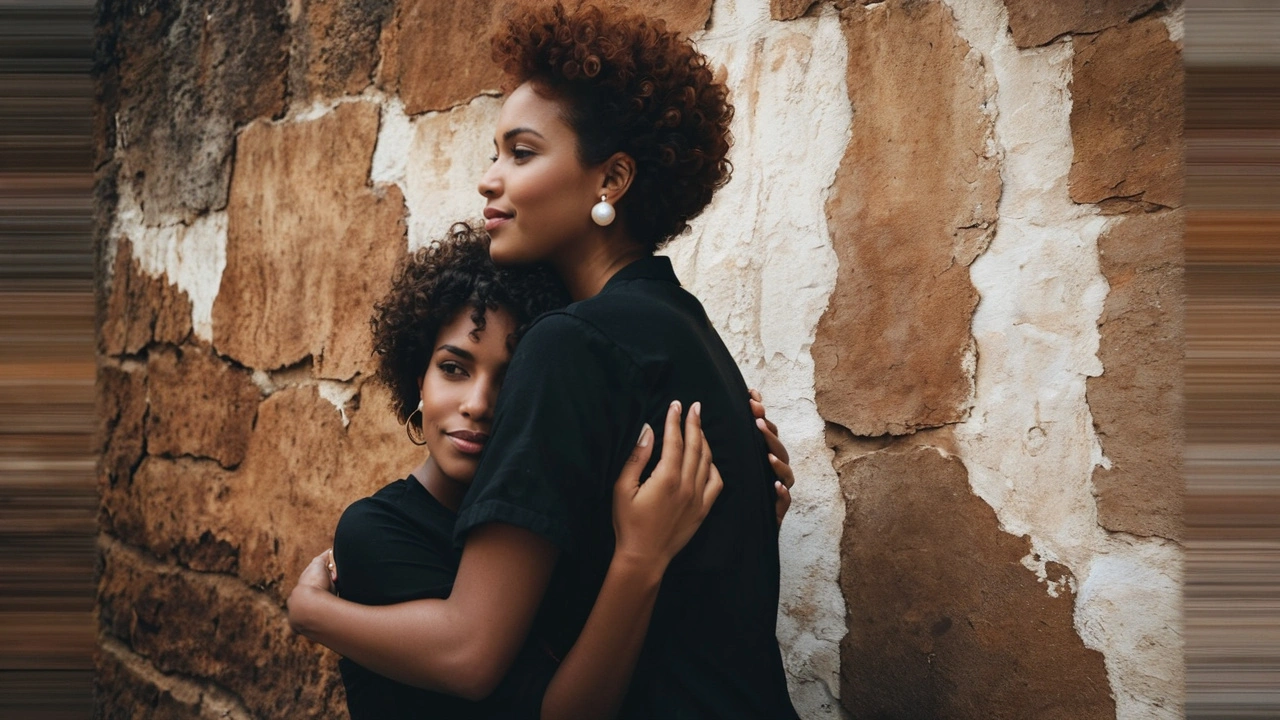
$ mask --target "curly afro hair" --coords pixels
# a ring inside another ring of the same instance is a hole
[[[631,237],[656,249],[688,228],[688,223],[708,205],[714,192],[728,182],[732,168],[726,157],[732,139],[729,127],[734,113],[725,84],[716,81],[706,59],[689,40],[666,28],[665,22],[615,8],[606,12],[591,4],[571,12],[559,3],[516,10],[492,40],[493,57],[508,77],[508,88],[531,80],[541,91],[564,103],[566,120],[578,137],[578,156],[586,167],[596,166],[621,150],[636,160],[637,172],[628,193],[617,203]]]
[[[463,223],[455,223],[442,242],[419,250],[402,259],[387,295],[376,304],[371,322],[374,350],[377,357],[377,378],[392,390],[392,406],[402,423],[416,408],[420,398],[418,383],[427,369],[439,329],[468,308],[478,329],[484,329],[486,310],[505,309],[513,315],[518,329],[507,341],[512,348],[535,317],[545,312],[565,306],[569,299],[565,289],[550,271],[540,266],[498,268],[490,260],[488,235]]]

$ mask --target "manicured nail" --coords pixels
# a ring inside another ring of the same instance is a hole
[[[696,416],[700,418],[700,408],[701,410],[700,402],[695,402],[691,407],[691,412]]]
[[[637,442],[638,447],[644,448],[648,446],[652,438],[652,427],[646,422],[643,427]]]
[[[767,430],[764,419],[760,418],[756,418],[756,426],[762,430]]]
[[[670,407],[680,413],[682,407],[680,402],[677,400],[673,400]]]

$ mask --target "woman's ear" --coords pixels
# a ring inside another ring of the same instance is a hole
[[[617,152],[603,163],[603,175],[599,195],[606,195],[610,204],[616,204],[627,192],[635,177],[636,167],[635,160],[625,152]]]

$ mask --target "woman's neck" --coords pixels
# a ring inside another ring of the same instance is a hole
[[[439,502],[447,508],[456,512],[460,506],[463,497],[467,489],[466,485],[445,475],[433,458],[429,457],[411,472],[412,476]]]
[[[563,257],[552,260],[551,264],[564,283],[567,290],[574,301],[582,300],[598,294],[611,277],[620,269],[650,254],[647,248],[626,238],[616,236],[603,238],[593,238],[568,250]]]

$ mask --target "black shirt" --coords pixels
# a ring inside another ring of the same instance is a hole
[[[355,502],[345,510],[335,531],[333,552],[339,571],[339,593],[343,598],[365,605],[384,605],[425,598],[448,598],[457,572],[460,556],[452,540],[457,515],[437,501],[414,476],[389,484],[370,497]],[[478,704],[449,695],[421,689],[386,678],[344,657],[339,661],[351,720],[446,719],[536,718],[544,690],[555,670],[555,662],[534,642],[524,646],[503,682],[491,697]]]
[[[747,388],[734,361],[695,297],[681,289],[666,257],[649,257],[627,266],[613,276],[598,295],[538,318],[517,347],[496,407],[490,442],[458,516],[456,543],[463,543],[468,530],[484,523],[501,522],[523,527],[549,539],[563,550],[533,628],[562,658],[582,629],[607,571],[614,545],[611,515],[612,486],[646,421],[661,438],[666,410],[672,400],[703,402],[703,427],[725,486],[702,527],[672,563],[664,577],[645,644],[621,716],[625,718],[757,718],[779,720],[797,717],[788,697],[776,634],[779,568],[773,475],[749,406]]]

